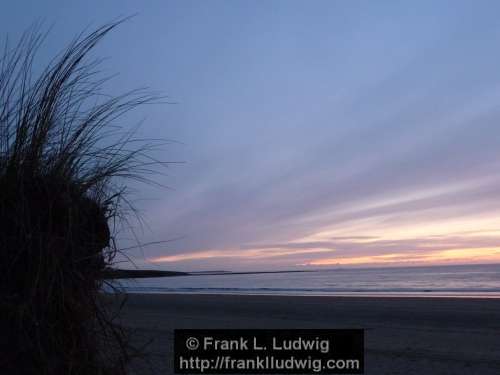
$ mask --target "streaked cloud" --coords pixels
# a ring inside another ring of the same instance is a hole
[[[268,269],[298,267],[322,267],[336,264],[369,265],[410,263],[497,262],[500,233],[500,66],[498,3],[482,7],[472,2],[448,1],[403,3],[387,2],[260,2],[252,5],[228,1],[217,2],[151,1],[146,9],[139,1],[122,0],[118,14],[116,4],[91,1],[66,7],[50,2],[21,1],[9,4],[0,15],[0,30],[17,36],[31,22],[25,10],[51,22],[56,12],[58,20],[48,46],[65,45],[72,36],[90,23],[102,23],[122,14],[140,14],[103,44],[101,52],[110,57],[105,70],[122,72],[118,80],[110,82],[111,93],[146,85],[165,91],[177,105],[146,108],[129,120],[148,118],[140,133],[145,137],[161,137],[181,141],[156,157],[166,160],[184,160],[186,164],[172,167],[166,177],[158,176],[158,182],[174,188],[167,191],[137,185],[133,198],[146,223],[135,227],[135,237],[125,230],[119,237],[122,246],[180,238],[166,244],[155,244],[128,253],[140,266],[189,270],[216,269]],[[58,49],[46,49],[46,60]],[[98,16],[87,11],[96,7],[100,9]]]

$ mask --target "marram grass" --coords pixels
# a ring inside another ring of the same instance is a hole
[[[143,90],[134,90],[117,97],[103,96],[101,89],[106,80],[101,78],[98,68],[99,60],[89,58],[89,54],[100,40],[121,22],[114,22],[85,35],[80,35],[41,72],[34,59],[45,37],[35,28],[25,33],[13,48],[6,42],[0,64],[0,356],[0,374],[23,374],[59,375],[86,374],[124,374],[127,363],[135,353],[125,332],[102,303],[99,293],[103,282],[103,271],[111,265],[118,250],[114,240],[114,222],[123,215],[124,183],[129,178],[149,183],[148,176],[160,163],[148,154],[159,142],[134,139],[133,133],[123,132],[120,126],[121,116],[140,105],[156,102],[161,99]]]

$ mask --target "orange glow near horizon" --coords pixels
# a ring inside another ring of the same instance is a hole
[[[199,260],[213,258],[265,258],[276,257],[299,254],[330,252],[330,249],[305,249],[294,251],[288,251],[274,248],[272,252],[267,252],[263,250],[245,250],[223,251],[217,251],[217,250],[174,255],[151,258],[148,260],[155,263],[176,262],[190,260]]]
[[[461,262],[470,262],[474,263],[483,262],[500,262],[500,247],[495,248],[483,248],[463,249],[445,250],[422,255],[410,255],[403,253],[396,253],[372,256],[337,258],[329,258],[312,261],[303,265],[314,266],[349,265],[376,264],[406,263],[410,262],[415,263],[443,264],[452,261]]]
[[[496,262],[500,263],[500,247],[480,247],[476,248],[471,248],[449,249],[436,251],[432,251],[421,254],[409,253],[390,253],[378,255],[349,257],[344,256],[321,258],[293,264],[297,266],[322,266],[343,265],[347,266],[366,265],[417,264],[443,264],[456,262],[457,263],[491,263]],[[202,260],[212,258],[231,258],[262,259],[280,257],[286,257],[287,255],[308,254],[312,253],[316,254],[336,252],[333,250],[309,249],[311,250],[289,251],[280,251],[268,253],[262,250],[211,251],[198,252],[153,258],[149,259],[152,263],[173,263],[192,260]]]
[[[441,211],[436,209],[429,212],[389,214],[349,220],[327,227],[320,227],[298,238],[292,238],[288,241],[274,243],[258,242],[254,244],[244,244],[243,248],[198,250],[148,259],[154,263],[174,263],[215,259],[234,260],[236,265],[239,259],[258,267],[273,265],[290,266],[315,267],[341,265],[350,266],[365,265],[425,265],[477,263],[500,263],[500,217],[500,213],[493,212],[470,215],[442,215]]]

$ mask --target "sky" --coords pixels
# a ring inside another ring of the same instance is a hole
[[[137,267],[174,270],[260,270],[441,264],[500,263],[500,3],[495,1],[218,1],[19,1],[4,4],[0,17],[0,34],[14,40],[36,20],[51,28],[37,63],[43,64],[86,27],[91,29],[122,16],[136,15],[107,37],[95,51],[104,58],[103,73],[120,73],[107,87],[110,94],[146,86],[165,93],[174,104],[147,106],[123,119],[125,126],[133,126],[142,119],[141,135],[175,140],[161,151],[160,159],[183,162],[169,166],[166,176],[158,175],[156,180],[170,189],[136,186],[133,200],[144,222],[132,224],[135,236],[125,229],[117,235],[123,247],[133,246],[135,237],[146,246],[126,251]]]

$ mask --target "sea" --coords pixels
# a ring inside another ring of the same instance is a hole
[[[452,297],[471,298],[475,297],[500,298],[500,264],[491,264],[487,265],[460,265],[374,268],[340,268],[307,272],[209,275],[201,273],[190,276],[184,276],[118,280],[114,285],[129,293],[186,293],[209,294],[274,295],[348,296],[429,297]]]

